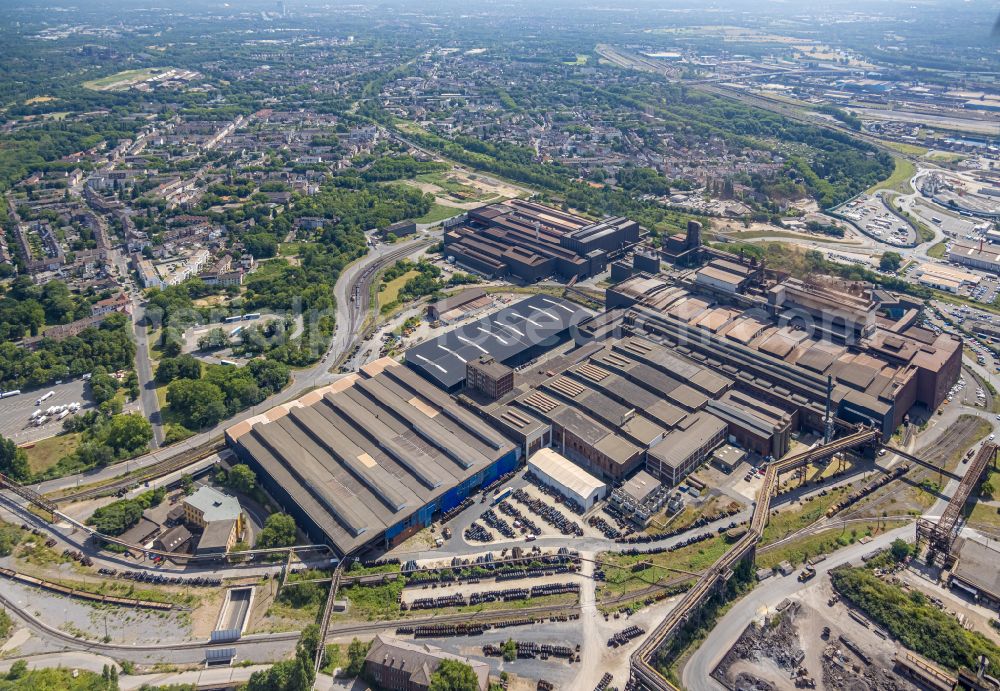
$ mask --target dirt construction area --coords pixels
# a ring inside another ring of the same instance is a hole
[[[871,622],[866,626],[851,616],[851,610],[836,598],[827,578],[799,592],[797,598],[778,605],[780,610],[760,614],[757,620],[751,623],[713,672],[713,677],[728,688],[743,691],[778,691],[807,688],[832,689],[848,691],[915,691],[919,688],[895,672],[893,658],[898,646]]]

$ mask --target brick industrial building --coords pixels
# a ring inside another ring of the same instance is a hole
[[[888,438],[916,403],[934,411],[945,399],[950,388],[959,377],[962,351],[961,339],[947,334],[936,334],[919,326],[919,306],[856,283],[801,281],[789,278],[759,292],[704,293],[698,283],[702,268],[688,279],[639,274],[607,289],[607,304],[611,311],[600,328],[604,334],[619,326],[625,334],[643,335],[739,383],[739,388],[758,405],[793,409],[794,426],[822,430],[829,382],[833,415],[844,421],[874,425]],[[725,401],[714,404],[713,413],[719,414]]]
[[[444,253],[459,265],[491,278],[508,278],[531,283],[550,276],[565,280],[582,279],[602,272],[613,257],[640,241],[641,231],[639,224],[624,217],[614,217],[595,222],[532,202],[514,199],[505,202],[486,206],[469,211],[463,220],[447,227],[444,236]]]
[[[443,660],[455,660],[470,666],[476,677],[479,691],[486,691],[489,686],[489,665],[483,662],[453,655],[435,647],[410,641],[396,639],[380,634],[374,639],[365,660],[365,672],[378,688],[390,691],[427,691],[431,683],[431,677]]]

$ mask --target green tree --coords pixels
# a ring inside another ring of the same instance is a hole
[[[902,263],[902,257],[899,253],[891,251],[884,252],[879,261],[880,270],[896,272],[900,267]]]
[[[261,549],[286,547],[296,544],[296,525],[291,516],[283,513],[276,513],[268,516],[256,542],[256,548]]]
[[[152,425],[146,418],[139,414],[130,414],[126,415],[118,415],[110,419],[103,429],[105,444],[112,448],[116,457],[121,458],[134,455],[147,448],[153,437]]]
[[[470,666],[457,660],[444,659],[435,672],[431,675],[429,691],[478,691],[479,687],[478,679]]]
[[[350,677],[357,677],[361,675],[364,669],[365,659],[371,646],[371,642],[364,642],[354,637],[348,648],[348,663],[342,671],[345,676]]]
[[[294,659],[278,662],[270,668],[253,674],[245,687],[246,691],[311,691],[315,679],[314,658],[319,642],[319,626],[311,623],[303,631],[297,646]]]
[[[94,374],[90,381],[90,386],[93,399],[98,404],[104,403],[114,397],[118,388],[118,380],[110,375],[103,373],[98,374]]]
[[[297,644],[297,655],[303,659],[308,663],[314,663],[315,654],[320,645],[320,629],[317,623],[312,623],[303,628],[300,638]]]
[[[217,327],[212,329],[206,334],[198,339],[197,345],[200,350],[215,350],[229,345],[229,337],[225,330]]]
[[[507,641],[502,644],[501,648],[503,659],[509,662],[516,660],[517,656],[517,644],[511,637]]]
[[[177,357],[169,358],[163,358],[158,365],[155,376],[156,382],[160,384],[168,384],[177,379],[199,379],[201,375],[201,363],[190,354],[184,354]]]
[[[312,684],[313,669],[311,664],[304,664],[301,658],[297,657],[293,659],[276,663],[266,670],[257,671],[252,674],[245,687],[246,691],[310,691]]]
[[[13,441],[4,437],[0,437],[0,471],[16,481],[21,482],[28,480],[31,474],[29,466],[26,452],[15,444]]]
[[[235,491],[247,494],[251,492],[256,486],[256,476],[253,470],[245,464],[240,463],[233,466],[230,471],[228,477],[228,485]]]
[[[912,554],[912,549],[909,543],[902,539],[898,538],[892,542],[890,546],[890,551],[893,558],[897,561],[901,561]]]
[[[185,426],[196,429],[212,426],[227,416],[227,409],[226,402],[220,388],[213,383],[201,380],[178,379],[169,385],[167,393],[167,401],[172,411],[180,416]]]
[[[182,351],[182,344],[177,339],[168,339],[163,342],[161,349],[164,357],[172,358],[180,355]]]
[[[13,663],[6,676],[7,679],[12,681],[17,680],[25,676],[28,672],[27,661],[23,660],[18,660]]]

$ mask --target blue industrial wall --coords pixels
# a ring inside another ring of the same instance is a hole
[[[444,513],[459,505],[463,500],[481,487],[494,481],[499,477],[516,469],[520,459],[520,449],[516,448],[492,464],[459,485],[446,491],[442,496],[423,507],[406,520],[389,527],[383,535],[388,543],[405,531],[429,525],[433,520],[434,514],[438,512]],[[328,544],[332,547],[336,546],[298,505],[284,487],[274,481],[243,446],[237,443],[230,446],[240,461],[247,464],[255,473],[264,489],[295,519],[298,526],[315,542]],[[375,540],[380,534],[374,532],[369,538]]]
[[[472,476],[459,485],[446,491],[442,496],[426,505],[419,510],[409,519],[396,524],[388,528],[385,533],[386,540],[391,541],[399,534],[415,525],[422,527],[432,524],[434,513],[446,513],[460,504],[464,499],[472,494],[479,488],[492,482],[501,476],[516,469],[520,456],[520,449],[514,449],[486,468]]]

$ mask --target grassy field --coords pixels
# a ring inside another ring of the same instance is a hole
[[[727,506],[732,506],[733,502],[725,497],[714,497],[698,506],[686,506],[681,512],[669,517],[665,509],[653,517],[652,523],[644,532],[651,534],[656,534],[666,528],[675,529],[689,527],[697,520],[703,516],[715,514]]]
[[[416,176],[415,180],[424,183],[435,185],[447,193],[462,201],[482,201],[497,197],[492,194],[485,194],[473,187],[462,183],[446,170],[441,172],[427,173]]]
[[[420,223],[424,224],[431,223],[436,223],[459,214],[464,210],[457,208],[435,203],[427,214],[416,219],[414,219],[416,223]]]
[[[80,434],[74,433],[72,434],[62,434],[38,441],[30,448],[25,448],[30,468],[32,473],[40,473],[55,465],[58,460],[74,451],[79,443]]]
[[[973,506],[967,517],[967,522],[970,526],[982,529],[986,532],[995,534],[1000,533],[1000,508],[986,504],[977,502]]]
[[[725,237],[738,241],[749,240],[761,238],[780,238],[806,240],[823,243],[842,244],[856,244],[849,241],[829,236],[830,237],[784,231],[770,231],[760,230],[758,231],[744,231],[732,233],[719,233],[719,235]]]
[[[670,552],[652,555],[645,554],[635,555],[625,555],[613,553],[604,553],[599,557],[605,564],[606,582],[600,587],[598,595],[602,598],[617,597],[675,577],[684,572],[699,573],[707,569],[729,549],[731,542],[723,536],[717,536],[705,541]],[[651,563],[652,566],[636,572],[631,571],[632,565],[643,561]]]
[[[912,193],[912,188],[909,181],[916,172],[916,168],[914,164],[908,160],[896,157],[895,160],[895,168],[890,177],[885,180],[874,185],[867,190],[866,194],[871,194],[880,189],[886,189],[906,194]]]
[[[826,512],[833,503],[850,492],[849,485],[829,490],[825,496],[817,495],[801,503],[797,502],[788,507],[783,507],[776,515],[772,515],[763,533],[761,544],[765,545],[782,539],[812,524],[824,516]]]
[[[279,243],[278,250],[279,248],[279,256],[285,258],[298,256],[303,246],[310,244],[306,242],[294,242],[285,242]]]
[[[564,61],[563,64],[568,65],[581,66],[586,65],[589,59],[589,56],[584,54],[577,54],[574,61]]]
[[[332,674],[338,668],[346,664],[348,647],[337,644],[327,644],[322,670],[323,674]]]
[[[881,522],[874,520],[870,522],[833,528],[792,540],[773,549],[757,553],[755,563],[758,568],[772,568],[783,561],[787,561],[796,566],[803,563],[808,559],[821,554],[828,554],[842,547],[847,546],[866,536],[872,535],[901,525],[901,521],[888,521],[880,531]]]
[[[927,255],[933,258],[940,259],[944,257],[946,253],[946,243],[942,242],[930,247],[927,251]]]
[[[172,412],[169,405],[166,400],[167,396],[168,385],[164,385],[156,387],[156,393],[160,409],[162,425],[180,425],[183,423],[178,416]]]
[[[924,147],[917,145],[900,142],[885,141],[884,143],[886,147],[903,154],[915,156],[923,156],[928,153],[928,149]]]
[[[957,163],[967,158],[965,154],[946,152],[941,152],[935,151],[926,156],[927,159],[940,163]]]
[[[129,88],[133,85],[165,71],[171,68],[144,68],[146,69],[130,70],[124,71],[111,75],[93,80],[87,81],[82,84],[83,88],[98,91],[116,90]]]
[[[378,292],[377,299],[377,305],[379,309],[384,305],[397,301],[400,292],[406,283],[412,278],[419,276],[419,272],[415,270],[411,270],[396,278],[384,284],[384,288]]]
[[[249,633],[269,633],[285,631],[299,630],[311,623],[315,622],[319,614],[320,604],[314,604],[301,607],[294,607],[289,604],[273,601],[268,608],[266,617],[255,625]]]

